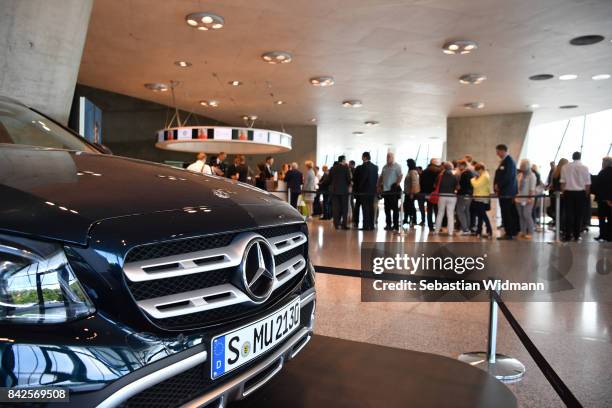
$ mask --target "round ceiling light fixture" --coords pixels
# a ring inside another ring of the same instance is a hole
[[[486,80],[487,78],[485,75],[476,73],[471,73],[463,75],[459,78],[459,82],[462,84],[479,84]]]
[[[538,104],[530,104],[526,106],[531,109],[535,109],[540,108],[540,105]]]
[[[355,131],[351,133],[354,135],[355,135],[359,136],[364,134],[364,132],[360,131]]]
[[[373,127],[379,125],[379,122],[377,121],[365,121],[364,124],[369,127]]]
[[[579,46],[590,45],[598,43],[604,40],[604,37],[600,35],[586,35],[582,36],[576,37],[570,40],[570,44],[573,45]]]
[[[317,122],[317,118],[314,118],[314,117],[310,119],[310,122],[314,122],[313,123]]]
[[[563,105],[558,107],[560,108],[558,109],[573,109],[578,108],[578,105]]]
[[[456,54],[468,54],[472,51],[478,48],[478,43],[472,40],[454,40],[446,42],[443,46],[442,49],[445,54],[455,55]]]
[[[292,56],[289,52],[283,51],[272,51],[264,53],[260,57],[266,62],[272,64],[284,64],[292,62]]]
[[[185,68],[192,66],[192,63],[188,61],[179,60],[174,62],[175,65],[180,67]]]
[[[331,86],[335,84],[335,81],[333,77],[329,76],[320,76],[318,77],[314,77],[309,80],[312,85],[315,86],[324,87]]]
[[[533,75],[528,78],[531,80],[537,81],[548,80],[554,78],[554,75],[550,74],[536,74],[538,75]]]
[[[363,106],[362,101],[358,100],[345,100],[342,102],[342,106],[347,107],[358,108],[362,106]]]
[[[609,79],[612,76],[609,74],[599,74],[592,76],[592,80],[594,80],[596,81]]]
[[[199,102],[201,106],[210,107],[215,108],[219,106],[219,101],[215,100],[203,100]]]
[[[207,12],[198,12],[196,13],[192,13],[186,16],[185,19],[187,24],[192,27],[202,31],[215,30],[221,29],[225,23],[223,17],[213,13]]]
[[[155,92],[165,92],[169,90],[169,86],[163,83],[145,83],[144,86],[148,89]]]
[[[274,103],[277,105],[282,105],[286,103],[282,100],[276,100]]]
[[[231,80],[233,81],[228,81],[228,84],[232,86],[241,86],[243,83],[241,81],[237,80]]]
[[[565,81],[568,80],[573,80],[577,78],[579,76],[575,74],[564,74],[559,76],[559,80]]]
[[[484,102],[471,102],[469,103],[465,103],[463,106],[464,108],[469,109],[480,109],[484,108],[485,105]]]

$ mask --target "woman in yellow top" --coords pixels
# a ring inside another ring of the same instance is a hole
[[[480,163],[475,165],[475,170],[478,175],[470,180],[474,190],[472,206],[475,215],[478,219],[476,234],[481,237],[492,238],[492,229],[490,221],[487,215],[487,210],[490,209],[490,199],[488,198],[491,194],[491,185],[489,173],[486,170],[484,164]],[[486,228],[486,234],[482,235],[482,227],[484,221]]]

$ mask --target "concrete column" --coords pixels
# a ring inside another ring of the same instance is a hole
[[[93,0],[0,0],[0,94],[16,99],[47,114],[62,123],[67,123],[88,26]]]
[[[510,155],[517,161],[521,152],[528,130],[532,114],[530,111],[523,113],[459,117],[452,117],[447,119],[447,137],[446,156],[449,160],[462,158],[466,154],[472,155],[475,160],[485,163],[486,167],[490,170],[492,175],[499,162],[499,158],[495,155],[495,146],[499,144],[506,144],[509,148]]]

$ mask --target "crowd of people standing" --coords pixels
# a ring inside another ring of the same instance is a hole
[[[207,161],[204,153],[199,154],[196,161],[187,168],[192,171],[229,177],[242,182],[252,182],[259,188],[270,191],[285,189],[288,201],[294,208],[303,207],[306,218],[318,216],[323,220],[332,220],[336,229],[358,228],[362,230],[374,230],[377,224],[380,199],[384,202],[385,230],[399,231],[400,227],[426,227],[434,234],[446,233],[452,235],[457,234],[493,238],[496,226],[489,218],[492,199],[497,199],[504,233],[496,239],[509,240],[520,238],[530,240],[538,227],[537,221],[545,198],[550,203],[546,212],[554,223],[559,223],[563,240],[580,240],[582,231],[591,223],[590,195],[594,193],[598,208],[600,235],[595,239],[608,241],[612,239],[610,219],[612,204],[612,158],[604,157],[600,173],[593,177],[580,160],[582,155],[575,151],[570,162],[563,158],[556,164],[552,162],[547,179],[543,181],[537,167],[524,158],[517,164],[509,154],[507,146],[501,144],[495,147],[500,161],[492,179],[484,163],[475,161],[469,154],[458,160],[449,161],[431,160],[425,169],[418,167],[414,158],[406,161],[408,172],[404,174],[393,153],[389,152],[381,170],[373,163],[369,152],[363,152],[360,166],[343,155],[329,168],[326,164],[320,169],[311,161],[305,161],[303,173],[298,162],[283,164],[279,173],[273,170],[274,158],[270,156],[257,165],[258,174],[252,175],[243,155],[237,155],[229,166],[225,162],[226,156],[223,152]],[[561,220],[556,220],[556,199],[560,198]],[[404,215],[400,221],[400,204]]]

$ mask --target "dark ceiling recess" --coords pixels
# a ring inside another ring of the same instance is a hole
[[[578,46],[589,45],[595,44],[600,42],[604,40],[604,37],[600,35],[584,35],[586,36],[582,36],[576,37],[570,40],[570,44]]]
[[[578,105],[563,105],[558,107],[561,109],[574,109],[578,107]]]
[[[539,75],[534,75],[529,77],[530,80],[532,80],[536,81],[552,79],[555,76],[551,74],[537,74]]]

